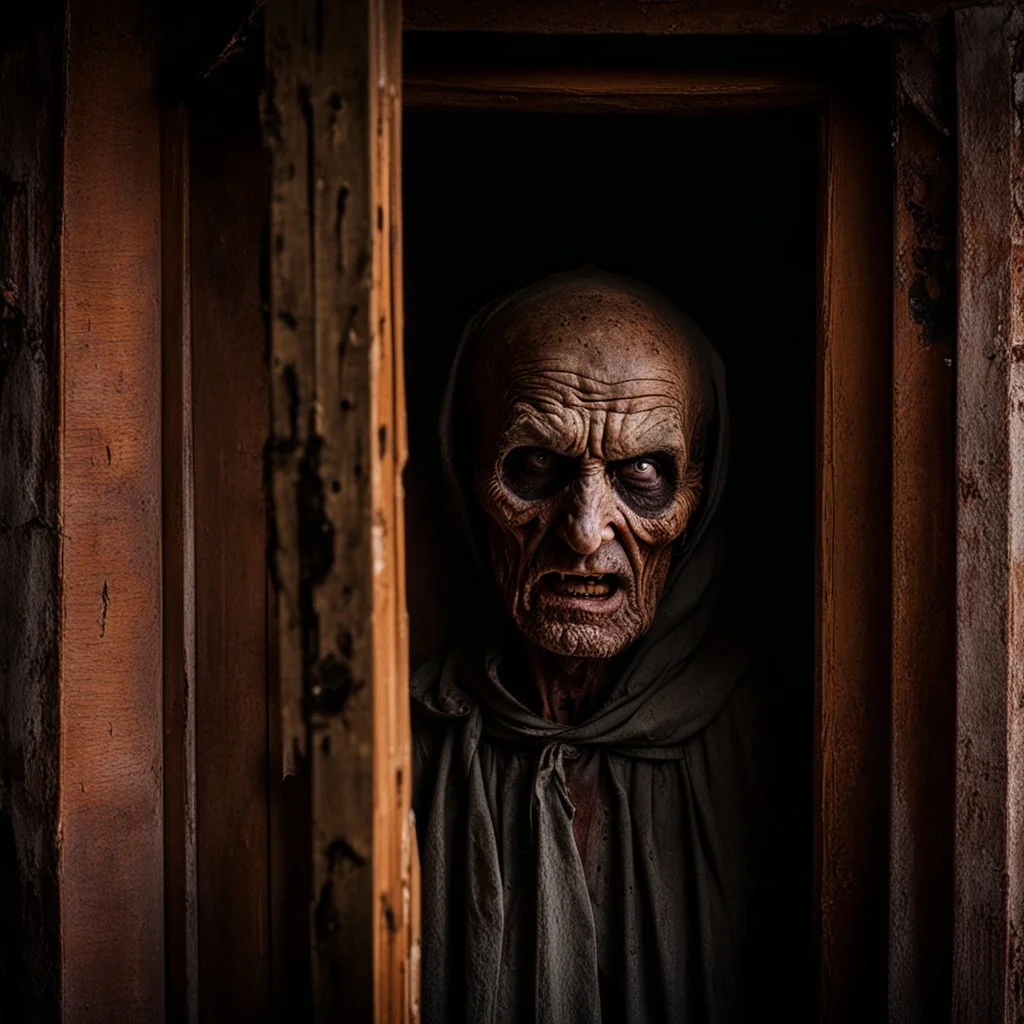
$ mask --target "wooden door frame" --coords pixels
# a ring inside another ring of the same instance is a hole
[[[499,110],[592,113],[664,112],[719,113],[783,109],[816,110],[821,122],[820,269],[817,422],[818,563],[815,797],[815,943],[820,958],[819,997],[823,1020],[857,1019],[864,1012],[884,1015],[887,930],[890,526],[889,505],[889,444],[891,349],[889,247],[889,167],[886,108],[865,109],[847,72],[824,76],[817,68],[734,72],[662,70],[525,69],[464,71],[440,67],[406,72],[403,101],[409,110]]]
[[[896,52],[892,247],[892,693],[889,912],[889,1012],[897,1019],[936,1020],[923,996],[929,978],[955,967],[942,1014],[983,1021],[1019,1016],[1024,818],[1020,788],[1023,606],[1021,383],[1021,151],[1013,86],[1024,32],[1010,4],[961,9],[953,16],[958,119],[945,115],[935,61],[917,59],[940,38],[949,3],[844,0],[825,13],[808,0],[777,10],[739,1],[684,12],[679,5],[610,0],[596,12],[587,0],[543,4],[412,0],[406,21],[413,28],[665,34],[814,33],[857,25],[893,32]],[[164,745],[160,743],[159,601],[163,595],[186,622],[189,586],[165,592],[160,570],[158,431],[152,415],[160,382],[154,224],[160,223],[158,67],[138,5],[117,0],[96,13],[70,3],[63,80],[53,82],[67,123],[58,180],[63,229],[52,236],[62,308],[55,344],[59,365],[48,393],[60,409],[59,430],[43,439],[58,452],[59,520],[6,525],[53,529],[60,546],[58,581],[46,599],[60,630],[52,639],[53,699],[42,736],[19,724],[48,773],[38,841],[47,847],[30,879],[58,908],[37,929],[58,957],[63,1011],[71,1017],[84,1004],[159,1020],[163,1003],[163,873],[174,858],[168,830],[188,829],[186,796],[178,791],[174,813],[161,820],[160,772],[180,733],[168,731],[182,708],[165,704]],[[390,167],[385,214],[397,222],[397,5],[373,3],[360,14],[359,44],[391,70],[372,86],[374,110],[392,109],[356,146],[377,168]],[[410,834],[399,801],[382,803],[381,835],[395,836],[400,930],[392,934],[383,904],[372,930],[380,943],[401,945],[415,929],[415,879],[407,856]],[[399,661],[387,669],[377,780],[398,787],[388,769],[402,758],[401,572],[386,614]],[[401,405],[398,391],[394,419],[386,473],[401,465]],[[188,652],[168,635],[164,668],[186,672]],[[165,515],[188,504],[173,495],[175,467],[164,461]],[[400,331],[396,259],[390,279],[391,331]],[[958,280],[957,334],[947,331],[951,274]],[[946,208],[958,218],[958,260],[950,260]],[[824,760],[821,791],[848,808],[851,793],[831,790]],[[163,540],[176,559],[183,541],[164,518]],[[946,888],[957,894],[945,956]],[[399,252],[397,230],[379,238],[378,254]],[[949,655],[956,635],[955,732]],[[949,139],[958,147],[959,173],[954,186],[948,156]],[[954,506],[957,615],[951,599]],[[184,442],[181,430],[164,445],[178,459]],[[120,923],[147,921],[146,942]],[[410,1009],[415,980],[409,973],[400,987]],[[165,244],[183,225],[164,215]],[[165,340],[180,332],[165,304]],[[127,290],[126,253],[139,287]],[[956,802],[946,789],[955,764]],[[391,532],[400,566],[400,530]],[[182,291],[171,279],[163,297]],[[386,57],[378,48],[386,24]]]
[[[956,787],[953,966],[953,1016],[958,1021],[1007,1021],[1024,1019],[1024,205],[1024,145],[1021,141],[1019,84],[1024,48],[1024,18],[1018,5],[961,10],[955,17],[958,173],[957,270],[959,297],[957,333],[957,496],[956,676],[957,680]]]
[[[401,290],[401,0],[370,0],[366,3],[302,4],[273,0],[266,7],[267,85],[264,100],[264,132],[271,154],[270,282],[271,430],[267,451],[271,507],[270,569],[276,595],[277,660],[284,768],[308,786],[312,881],[309,917],[314,1019],[404,1020],[416,1014],[418,961],[416,855],[412,818],[402,472],[406,457]]]
[[[161,605],[161,523],[160,122],[157,89],[156,24],[130,0],[107,0],[101,3],[72,2],[67,9],[60,313],[59,484],[60,587],[58,832],[60,913],[60,1019],[84,1020],[101,1013],[115,1019],[160,1020],[164,1012],[164,881]]]
[[[933,64],[916,60],[939,36],[945,3],[913,5],[923,18],[910,29],[899,21],[905,5],[844,2],[824,22],[815,4],[801,2],[779,14],[739,2],[688,14],[663,3],[640,15],[634,3],[612,1],[588,21],[590,5],[572,0],[563,5],[519,4],[517,30],[680,33],[814,33],[876,18],[898,31],[892,225],[891,670],[878,677],[892,687],[888,1009],[900,1019],[936,1019],[922,996],[930,977],[955,963],[949,1003],[962,1020],[1006,1019],[1019,1011],[1023,811],[1019,785],[1024,587],[1021,516],[1022,446],[1018,410],[1022,359],[1019,184],[1022,164],[1013,82],[1020,65],[1021,19],[1008,4],[960,10],[954,17],[958,121],[944,116]],[[140,945],[124,928],[93,942],[96,920],[146,920],[159,933],[165,869],[173,859],[161,815],[161,760],[180,736],[159,731],[161,688],[153,637],[162,594],[184,618],[189,588],[165,593],[160,575],[159,468],[151,457],[160,440],[151,413],[160,378],[154,281],[160,278],[150,230],[159,217],[157,61],[134,4],[103,5],[103,25],[76,4],[69,6],[60,267],[59,394],[60,590],[55,592],[60,718],[54,802],[60,825],[60,870],[48,884],[60,906],[60,975],[66,1012],[97,998],[111,1012],[161,1014],[164,942]],[[367,67],[388,67],[364,99],[380,116],[357,146],[375,170],[376,195],[388,195],[375,254],[393,253],[388,286],[382,267],[374,288],[391,311],[391,346],[400,327],[397,197],[399,83],[396,4],[372,4],[357,27]],[[402,799],[370,808],[380,837],[396,837],[386,875],[396,880],[372,925],[379,957],[407,973],[391,990],[412,1007],[414,953],[389,954],[415,932],[415,890]],[[381,635],[382,691],[374,777],[394,793],[403,757],[401,571],[397,571]],[[500,29],[516,19],[489,4],[433,2],[411,7],[410,26]],[[388,369],[395,406],[378,497],[393,526],[400,508],[394,477],[403,460],[399,363]],[[851,900],[854,860],[828,860],[822,850],[822,892],[834,884],[840,903],[822,903],[823,925]],[[950,202],[949,138],[958,145],[958,262],[953,268],[943,211]],[[832,777],[824,754],[818,783],[833,808],[854,808],[864,783]],[[843,705],[838,719],[827,717],[829,749],[842,747],[864,727],[859,708]],[[950,273],[960,286],[956,345],[948,331]],[[945,887],[957,893],[947,959],[942,934],[947,911]],[[121,260],[128,251],[145,282],[129,293]],[[822,386],[848,367],[825,330],[832,367]],[[842,127],[828,149],[837,172],[849,137]],[[188,653],[170,636],[163,657],[184,669]],[[950,649],[956,636],[955,742],[952,733]],[[951,602],[953,502],[956,508],[956,612]],[[118,866],[131,853],[125,872],[91,870],[96,856]],[[105,328],[91,363],[84,345],[97,326]],[[123,175],[129,174],[139,204],[124,204]],[[180,817],[167,816],[166,829],[188,828],[183,796]],[[163,540],[176,552],[183,542],[164,520]],[[401,565],[400,530],[392,530],[394,563]],[[89,317],[87,304],[95,298],[107,320]],[[143,457],[132,464],[120,459],[134,445]],[[165,215],[162,226],[173,235],[182,225]],[[165,339],[177,331],[165,306]],[[956,764],[956,803],[946,788]],[[130,547],[139,557],[133,566],[119,560]],[[110,493],[113,504],[96,505],[96,492]],[[838,522],[845,541],[857,523]],[[118,773],[91,771],[117,763]],[[955,436],[951,396],[956,381]],[[170,438],[177,459],[182,437]]]

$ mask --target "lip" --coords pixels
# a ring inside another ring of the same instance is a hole
[[[547,573],[537,581],[534,587],[535,599],[539,605],[556,612],[598,614],[612,614],[620,608],[625,598],[626,589],[621,578],[616,574],[589,574],[585,576],[566,573]],[[567,580],[578,585],[583,579],[600,580],[600,585],[612,584],[612,591],[606,595],[566,593],[562,588]],[[558,580],[553,585],[552,576]]]

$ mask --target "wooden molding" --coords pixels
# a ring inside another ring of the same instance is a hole
[[[937,33],[927,32],[894,40],[897,94],[894,145],[894,259],[892,392],[893,486],[891,826],[889,868],[889,1020],[924,1024],[948,1017],[951,992],[948,966],[952,953],[953,758],[955,711],[954,435],[955,237],[955,143],[951,133],[951,105],[943,90],[946,52]]]
[[[888,815],[890,532],[889,448],[890,286],[886,139],[880,114],[856,90],[830,92],[823,139],[823,246],[820,264],[822,299],[819,343],[818,574],[816,825],[820,1004],[821,1021],[877,1020],[884,1016]]]

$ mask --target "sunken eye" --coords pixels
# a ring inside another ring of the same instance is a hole
[[[651,455],[646,455],[618,463],[612,468],[615,484],[625,500],[633,509],[643,515],[656,515],[665,509],[671,502],[674,492],[674,463],[670,460]]]
[[[516,448],[506,456],[501,467],[501,475],[506,485],[521,498],[532,500],[548,497],[564,487],[572,476],[575,460],[541,447]]]
[[[523,466],[527,471],[540,474],[545,474],[551,472],[555,464],[555,457],[553,453],[544,449],[534,449],[529,451],[523,460]]]
[[[645,487],[657,484],[662,476],[661,468],[655,460],[647,458],[639,458],[620,465],[617,472],[620,479],[625,483]]]

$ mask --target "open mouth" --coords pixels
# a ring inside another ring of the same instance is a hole
[[[620,585],[619,577],[614,574],[590,575],[578,575],[555,572],[543,575],[542,582],[550,591],[561,596],[597,599],[608,599],[616,593]]]

